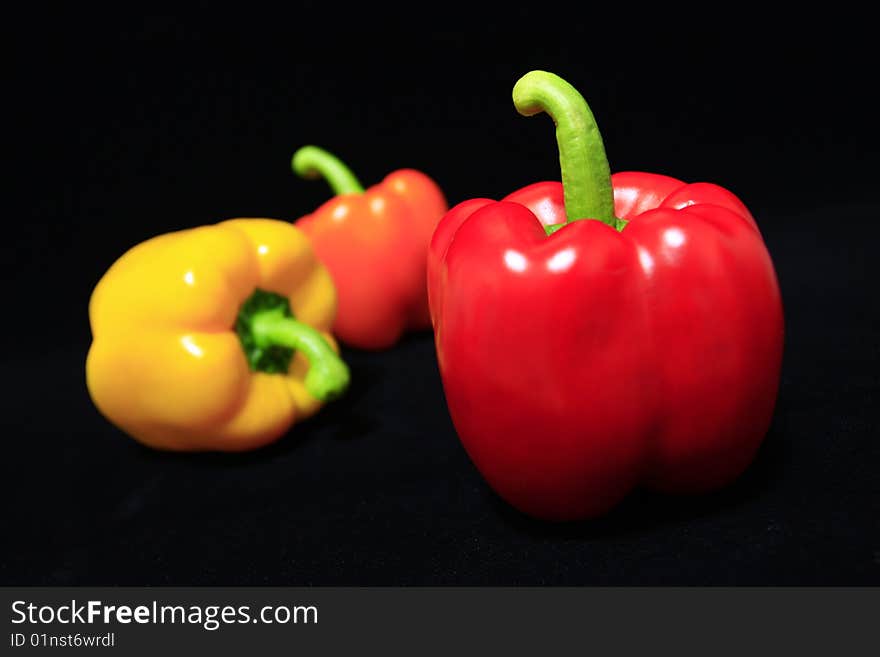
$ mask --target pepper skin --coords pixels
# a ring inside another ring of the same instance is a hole
[[[140,442],[157,449],[195,451],[240,451],[259,447],[277,439],[297,420],[310,416],[326,401],[340,394],[348,384],[349,372],[337,355],[329,331],[336,309],[336,295],[329,273],[316,258],[305,235],[287,222],[265,219],[236,219],[155,237],[132,248],[112,265],[93,291],[89,309],[93,340],[86,363],[87,385],[93,401],[105,417]]]
[[[514,88],[514,105],[526,116],[547,111],[556,122],[563,182],[536,183],[501,200],[471,199],[451,209],[437,227],[429,251],[429,295],[439,364],[451,417],[466,451],[493,489],[511,504],[531,516],[558,521],[595,517],[608,511],[638,485],[675,493],[708,491],[731,483],[751,462],[770,424],[778,387],[783,343],[782,304],[773,265],[752,215],[731,192],[709,183],[688,184],[670,177],[647,173],[619,173],[611,177],[593,114],[576,90],[555,75],[538,71],[525,75]]]
[[[353,347],[376,350],[388,348],[398,341],[405,331],[427,329],[430,325],[426,288],[426,264],[427,250],[434,228],[448,208],[443,192],[428,176],[412,169],[394,171],[381,182],[365,191],[349,169],[332,155],[313,146],[305,146],[295,153],[292,162],[293,170],[303,177],[325,177],[337,196],[295,223],[310,237],[317,255],[330,271],[339,293],[339,310],[332,330],[338,338]]]

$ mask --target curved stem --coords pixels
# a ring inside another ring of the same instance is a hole
[[[587,103],[574,87],[557,75],[543,71],[531,71],[522,77],[513,88],[513,100],[516,108],[523,116],[531,116],[543,112],[548,113],[555,122],[567,223],[581,219],[598,219],[611,226],[620,229],[622,225],[614,214],[614,200],[609,167],[603,143],[594,117]]]
[[[256,313],[253,317],[251,325],[256,342],[260,347],[283,346],[303,353],[309,361],[310,367],[304,381],[305,386],[309,393],[321,401],[327,401],[342,395],[350,381],[350,374],[347,366],[333,350],[321,334],[311,327],[283,314],[280,310],[273,309]]]
[[[303,146],[294,153],[291,162],[292,169],[299,177],[314,179],[323,177],[336,195],[364,193],[364,189],[352,171],[339,159],[327,151],[315,146]]]

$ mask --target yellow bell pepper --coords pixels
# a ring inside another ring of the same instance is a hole
[[[234,219],[221,223],[158,236],[133,247],[113,264],[96,286],[90,301],[89,312],[93,338],[86,365],[87,385],[93,402],[105,417],[142,443],[158,449],[239,451],[255,448],[279,438],[297,420],[316,413],[322,403],[342,393],[349,383],[349,370],[338,357],[336,344],[328,333],[336,312],[336,294],[330,275],[315,256],[304,233],[286,222],[267,219]]]

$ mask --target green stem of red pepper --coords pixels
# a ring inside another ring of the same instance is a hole
[[[303,146],[294,153],[291,162],[292,169],[300,177],[312,179],[325,178],[335,195],[350,194],[359,194],[364,192],[364,188],[351,170],[338,158],[327,151],[315,146]]]
[[[549,114],[555,123],[567,223],[582,219],[597,219],[621,231],[626,222],[614,215],[614,199],[609,166],[601,136],[593,114],[585,100],[574,87],[558,76],[544,71],[530,71],[517,82],[513,90],[513,102],[521,115],[530,116],[543,112]],[[566,224],[544,227],[549,235]]]

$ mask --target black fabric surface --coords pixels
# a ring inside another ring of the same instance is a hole
[[[523,12],[515,16],[531,40],[489,21],[416,33],[390,28],[340,31],[310,6],[299,22],[281,24],[270,15],[231,16],[210,25],[200,16],[54,14],[16,18],[14,121],[7,126],[18,173],[10,195],[10,235],[2,246],[8,310],[3,364],[6,405],[0,424],[5,445],[0,584],[266,584],[353,585],[492,584],[880,584],[878,378],[880,327],[875,274],[880,205],[875,201],[877,136],[859,79],[864,53],[772,39],[752,33],[748,53],[729,47],[734,37],[634,40],[623,53],[612,38],[585,49],[586,27],[561,38]],[[90,339],[86,308],[92,286],[123,251],[152,235],[238,216],[296,218],[329,197],[324,184],[297,180],[288,170],[288,156],[300,145],[313,142],[340,154],[369,185],[402,165],[422,169],[440,182],[452,204],[474,196],[500,197],[529,182],[558,177],[552,125],[547,117],[519,118],[508,97],[517,77],[531,68],[546,68],[566,77],[587,96],[600,123],[613,170],[640,169],[723,184],[753,209],[777,268],[785,306],[786,344],[779,400],[771,429],[753,466],[735,485],[711,495],[677,498],[638,491],[602,520],[559,525],[530,520],[510,508],[487,487],[460,446],[446,409],[430,332],[413,335],[381,354],[344,350],[355,380],[348,394],[270,447],[244,455],[164,454],[140,446],[104,420],[89,401],[83,363]],[[338,49],[316,54],[327,36]]]

